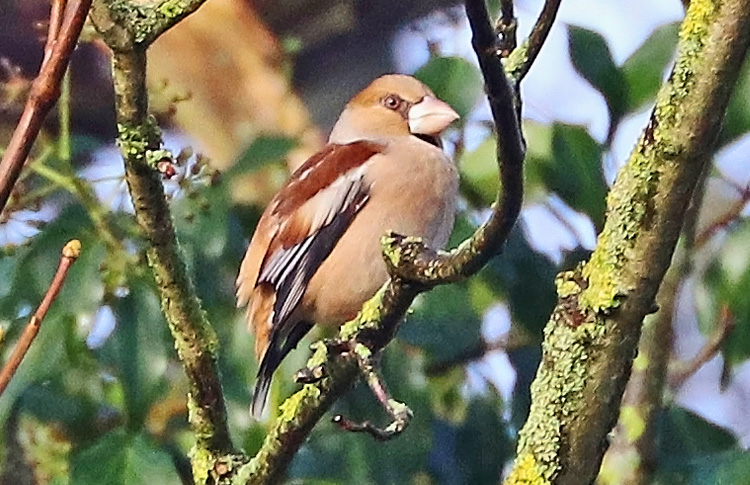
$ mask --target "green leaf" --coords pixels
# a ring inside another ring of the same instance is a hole
[[[244,152],[233,166],[222,174],[226,179],[230,179],[239,174],[252,172],[266,164],[274,162],[280,162],[285,158],[289,151],[295,147],[297,143],[294,139],[281,136],[260,136],[254,140],[251,144]]]
[[[621,67],[628,87],[628,91],[626,111],[630,112],[639,108],[647,102],[653,100],[663,80],[664,70],[674,54],[679,28],[679,23],[671,23],[656,29],[640,48],[629,57]]]
[[[452,106],[455,111],[464,119],[472,110],[479,100],[482,94],[483,84],[481,74],[475,66],[463,58],[453,57],[434,57],[418,70],[414,75],[432,89],[436,96]]]
[[[165,379],[166,363],[171,354],[171,341],[160,308],[159,302],[151,286],[142,278],[133,278],[130,282],[129,293],[125,297],[112,300],[111,304],[117,323],[116,329],[102,348],[97,351],[100,362],[113,368],[109,371],[120,379],[124,394],[124,404],[129,426],[135,429],[141,426],[154,400],[168,392],[168,386]]]
[[[720,140],[718,146],[722,146],[736,139],[750,131],[750,61],[746,61],[741,71],[736,87],[733,92],[727,111],[722,130],[720,132]]]
[[[475,195],[472,200],[476,199],[488,207],[495,199],[500,184],[499,180],[495,136],[488,136],[476,149],[464,153],[459,163],[460,177],[462,192]]]
[[[452,359],[470,349],[477,347],[481,342],[481,313],[472,306],[469,286],[465,283],[436,287],[420,299],[414,308],[413,314],[408,316],[399,332],[399,337],[409,343],[424,349],[431,363],[437,363]]]
[[[659,441],[660,445],[659,453],[661,462],[668,468],[680,468],[693,459],[712,453],[728,450],[737,446],[737,441],[729,431],[707,421],[703,418],[683,408],[673,406],[663,412],[660,422],[661,437]]]
[[[719,484],[736,485],[750,485],[750,453],[742,450],[732,450],[725,452],[701,457],[690,464],[689,468],[691,475],[689,485]]]
[[[553,128],[552,143],[553,159],[535,159],[540,163],[535,169],[548,188],[556,193],[571,207],[585,213],[591,217],[597,227],[602,227],[608,189],[604,179],[602,167],[602,147],[594,140],[583,127],[555,123]]]
[[[71,483],[78,485],[139,485],[147,483],[171,484],[180,485],[181,481],[175,470],[172,460],[168,453],[159,447],[143,434],[131,434],[122,429],[117,429],[104,436],[91,446],[75,453],[71,461]]]
[[[723,353],[726,362],[731,365],[740,364],[750,357],[750,301],[747,297],[750,291],[750,221],[745,220],[732,232],[726,240],[721,252],[705,273],[696,290],[696,303],[701,329],[707,336],[713,332],[718,322],[722,308],[728,307],[735,324],[731,334],[725,342]]]
[[[615,64],[608,46],[602,36],[590,30],[574,26],[569,26],[569,46],[572,63],[578,72],[598,90],[602,93],[607,103],[611,118],[611,126],[615,127],[625,112],[627,97],[627,86],[625,77]]]
[[[529,245],[521,229],[517,226],[511,233],[502,254],[490,261],[486,269],[482,274],[492,283],[499,286],[505,294],[510,306],[513,322],[528,330],[532,335],[541,337],[541,332],[549,317],[556,301],[554,278],[558,270],[545,256],[533,250]]]

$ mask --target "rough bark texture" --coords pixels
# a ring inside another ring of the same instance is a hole
[[[606,223],[590,261],[576,271],[561,275],[558,281],[559,302],[545,330],[542,361],[532,388],[532,404],[529,418],[521,432],[517,459],[506,484],[527,483],[583,484],[594,480],[607,444],[606,437],[617,419],[622,393],[629,376],[644,316],[653,310],[655,295],[669,265],[691,195],[704,165],[709,162],[722,119],[750,40],[750,0],[693,0],[681,28],[677,60],[669,79],[659,92],[651,118],[626,166],[622,169],[608,198]]]

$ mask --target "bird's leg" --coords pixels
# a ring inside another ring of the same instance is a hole
[[[313,367],[304,367],[298,370],[294,375],[295,382],[301,384],[312,384],[317,382],[327,376],[327,374],[324,365],[317,365]],[[329,352],[341,354],[351,351],[351,346],[349,342],[336,338],[331,339],[327,339],[323,342]]]
[[[398,435],[407,427],[412,416],[412,412],[407,405],[392,399],[378,370],[379,354],[374,357],[366,346],[357,343],[354,350],[361,371],[368,385],[379,402],[393,421],[386,428],[379,428],[368,421],[357,423],[350,421],[340,415],[334,416],[333,421],[343,429],[354,432],[366,432],[381,441],[386,441]]]

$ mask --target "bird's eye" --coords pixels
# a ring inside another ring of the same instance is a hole
[[[402,103],[402,99],[395,95],[389,95],[383,99],[383,105],[387,108],[393,110],[398,110]]]

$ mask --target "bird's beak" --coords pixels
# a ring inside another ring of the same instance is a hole
[[[432,96],[425,96],[422,100],[411,107],[408,112],[408,123],[410,132],[414,134],[418,134],[434,136],[441,133],[453,122],[459,118],[459,115],[446,103]]]

